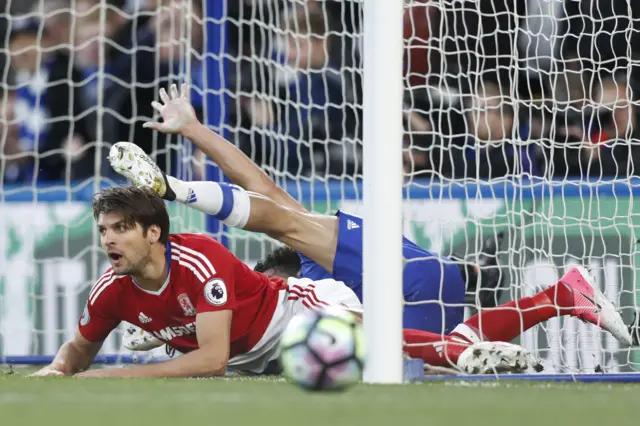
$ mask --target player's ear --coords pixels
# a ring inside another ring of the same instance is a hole
[[[147,238],[150,243],[155,243],[159,241],[161,236],[161,228],[157,225],[150,225],[147,231]]]

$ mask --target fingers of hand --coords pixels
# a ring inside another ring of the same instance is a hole
[[[159,90],[159,94],[162,101],[165,104],[169,103],[171,100],[169,96],[164,88],[162,88]]]
[[[159,113],[162,114],[164,107],[165,106],[156,101],[153,101],[151,104],[154,109]]]
[[[177,99],[178,99],[180,95],[179,95],[177,87],[174,83],[170,87],[170,92],[171,98],[172,100]]]

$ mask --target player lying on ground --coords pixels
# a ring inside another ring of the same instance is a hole
[[[110,161],[115,170],[138,185],[150,186],[167,200],[176,200],[220,219],[228,225],[265,233],[293,249],[280,249],[262,262],[263,271],[286,269],[290,275],[313,279],[333,278],[347,284],[362,301],[362,264],[363,224],[361,218],[342,212],[335,216],[311,214],[285,191],[280,188],[243,153],[198,122],[194,111],[185,95],[189,90],[184,85],[181,96],[173,85],[169,94],[161,89],[160,96],[164,104],[154,103],[154,107],[163,115],[164,123],[148,123],[144,125],[164,132],[181,134],[190,139],[206,154],[214,160],[231,180],[242,188],[214,182],[183,182],[172,177],[165,177],[141,149],[131,143],[118,143],[111,150]],[[403,252],[406,262],[403,273],[403,293],[406,303],[403,321],[404,327],[441,333],[450,331],[464,319],[465,291],[477,289],[479,281],[484,288],[495,289],[499,282],[499,271],[496,265],[495,254],[502,236],[487,240],[485,255],[478,258],[482,267],[482,277],[471,268],[460,268],[460,262],[425,250],[404,237]],[[479,297],[489,300],[495,299],[495,291],[488,290]],[[487,301],[482,300],[481,306],[488,306]]]
[[[35,376],[77,374],[81,377],[207,377],[224,375],[229,367],[244,372],[261,373],[277,356],[280,335],[292,317],[306,310],[333,306],[361,314],[362,306],[354,292],[342,283],[331,279],[316,281],[305,279],[270,277],[251,270],[219,243],[207,236],[188,234],[169,234],[169,217],[165,204],[157,195],[146,189],[133,187],[105,189],[94,199],[93,210],[102,244],[111,266],[92,288],[75,337],[61,347],[52,364],[36,372]],[[460,325],[448,336],[416,330],[404,330],[405,352],[434,366],[455,366],[467,372],[519,371],[538,365],[527,351],[515,345],[488,342],[474,343],[483,340],[511,340],[521,332],[549,318],[561,315],[573,315],[611,331],[622,343],[630,343],[630,336],[614,306],[593,286],[591,280],[582,268],[573,268],[557,284],[531,298],[524,298],[498,309],[484,311]],[[123,321],[132,323],[185,354],[169,361],[150,365],[87,371],[104,340]]]
[[[224,375],[229,367],[248,372],[261,372],[270,360],[275,358],[281,332],[292,317],[303,310],[324,305],[339,305],[355,312],[361,312],[361,305],[351,290],[336,281],[317,283],[292,281],[290,286],[281,278],[271,278],[253,271],[232,255],[226,248],[210,237],[188,234],[169,234],[169,218],[164,201],[149,190],[132,187],[107,189],[94,198],[93,211],[101,238],[101,244],[112,265],[91,289],[75,338],[62,346],[52,364],[34,375],[72,375],[88,368],[107,336],[122,320],[135,324],[186,355],[167,362],[130,368],[87,371],[79,376],[120,377],[200,377]]]

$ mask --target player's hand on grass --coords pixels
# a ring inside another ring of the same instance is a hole
[[[172,84],[169,89],[169,95],[164,88],[160,89],[159,93],[162,103],[156,101],[152,102],[152,107],[162,115],[163,122],[148,122],[144,123],[143,127],[148,128],[165,133],[177,134],[181,132],[190,125],[197,123],[197,119],[195,111],[187,97],[189,87],[187,83],[181,85],[181,93],[179,93],[176,85]]]
[[[28,377],[39,377],[58,376],[65,376],[65,374],[64,373],[49,366],[47,366],[29,375]]]

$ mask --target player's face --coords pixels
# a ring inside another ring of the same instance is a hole
[[[126,222],[120,214],[116,213],[99,214],[97,223],[99,232],[101,237],[101,244],[114,270],[117,275],[134,275],[142,270],[143,266],[148,262],[150,255],[150,245],[145,236],[142,228],[139,224],[131,225]]]

